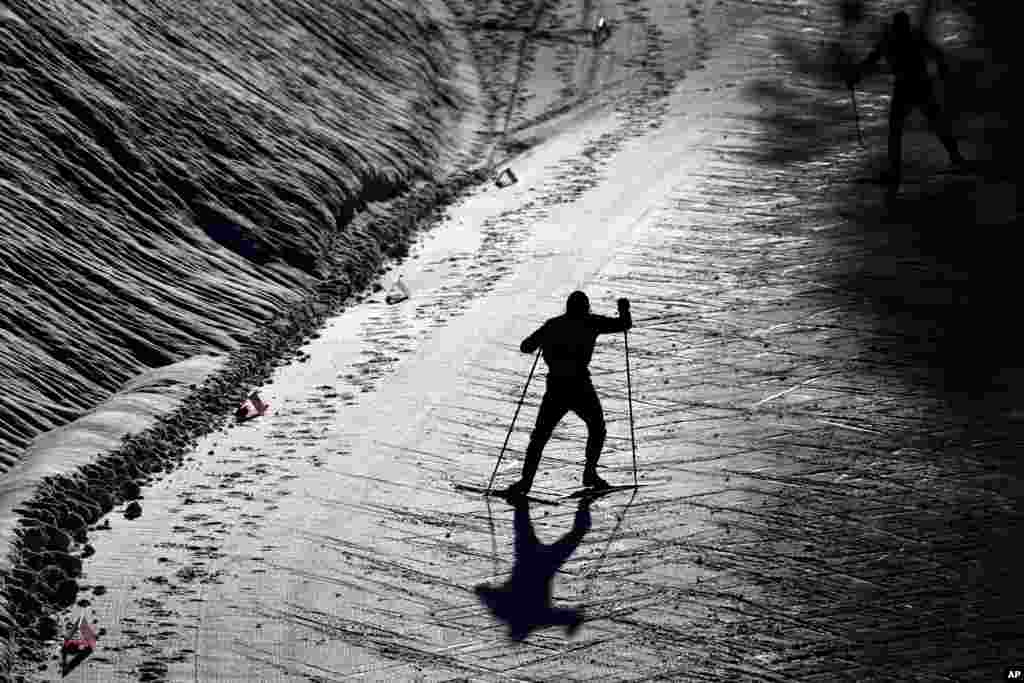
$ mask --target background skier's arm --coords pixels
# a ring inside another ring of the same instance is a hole
[[[878,43],[863,61],[860,67],[861,71],[870,69],[874,67],[884,54],[883,43]]]
[[[542,342],[544,330],[547,326],[547,322],[539,328],[525,339],[523,341],[520,346],[521,352],[531,354],[539,348]]]
[[[849,72],[846,77],[848,87],[853,88],[861,79],[864,74],[874,68],[885,52],[885,37],[875,45],[875,46],[865,59],[858,64],[851,65]]]
[[[937,67],[940,78],[944,81],[948,79],[949,71],[948,63],[945,55],[941,48],[927,40],[924,40],[925,51],[934,61]]]

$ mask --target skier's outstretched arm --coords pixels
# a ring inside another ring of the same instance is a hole
[[[520,349],[522,353],[532,354],[534,352],[540,347],[547,324],[546,323],[539,328],[525,339],[523,341],[520,346]]]
[[[924,40],[925,51],[929,54],[934,61],[939,71],[939,75],[943,81],[948,80],[949,70],[949,66],[945,54],[942,49],[937,46],[930,41]]]
[[[632,321],[628,299],[620,298],[618,301],[618,308],[619,316],[616,318],[605,316],[593,315],[592,318],[596,324],[598,334],[602,334],[622,332],[632,328]]]
[[[884,53],[883,44],[879,42],[863,61],[860,68],[863,70],[874,68],[880,60]]]
[[[872,50],[865,59],[858,64],[853,65],[846,79],[848,87],[852,89],[862,78],[864,74],[868,72],[875,67],[884,54],[885,50],[885,39],[883,38]]]

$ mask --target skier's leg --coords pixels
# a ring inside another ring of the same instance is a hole
[[[905,120],[909,113],[911,105],[910,98],[905,86],[897,85],[894,89],[892,100],[890,105],[889,122],[888,153],[889,168],[887,177],[890,183],[895,186],[900,184],[902,169],[902,139]]]
[[[933,91],[930,87],[923,100],[922,108],[933,130],[943,144],[952,163],[957,164],[963,163],[964,159],[959,150],[957,142],[953,134],[951,123],[941,108]]]
[[[597,476],[597,466],[606,436],[606,430],[602,407],[594,386],[588,382],[585,386],[581,387],[574,406],[574,411],[586,424],[588,431],[588,435],[586,447],[586,461],[583,477],[584,486],[607,484]]]
[[[562,392],[549,386],[544,395],[526,452],[521,480],[512,486],[509,490],[516,493],[527,493],[530,489],[537,471],[543,450],[557,424],[568,411],[564,395]]]

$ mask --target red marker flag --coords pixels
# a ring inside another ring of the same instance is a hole
[[[91,625],[84,618],[84,616],[80,616],[75,624],[69,628],[68,637],[64,639],[63,650],[70,652],[95,649],[97,641],[97,636]],[[77,633],[80,637],[74,638]]]
[[[243,421],[259,416],[263,416],[269,407],[269,404],[265,403],[259,396],[257,392],[253,391],[249,396],[239,407],[235,413],[236,420]]]

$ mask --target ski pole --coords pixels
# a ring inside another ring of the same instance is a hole
[[[522,405],[529,385],[540,357],[542,349],[538,349],[535,359],[522,393],[500,453],[499,457],[491,476],[487,489],[489,495],[494,480],[513,430],[514,425]]]
[[[859,116],[854,88],[851,84],[850,89],[851,98],[855,120],[856,127],[859,143],[862,148],[866,146],[863,139],[859,120]]]
[[[637,462],[633,415],[631,393],[631,380],[629,358],[628,335],[628,330],[624,330],[624,337],[626,364],[627,382],[627,389],[629,412],[630,430],[634,470],[634,485],[638,486],[637,471]]]

